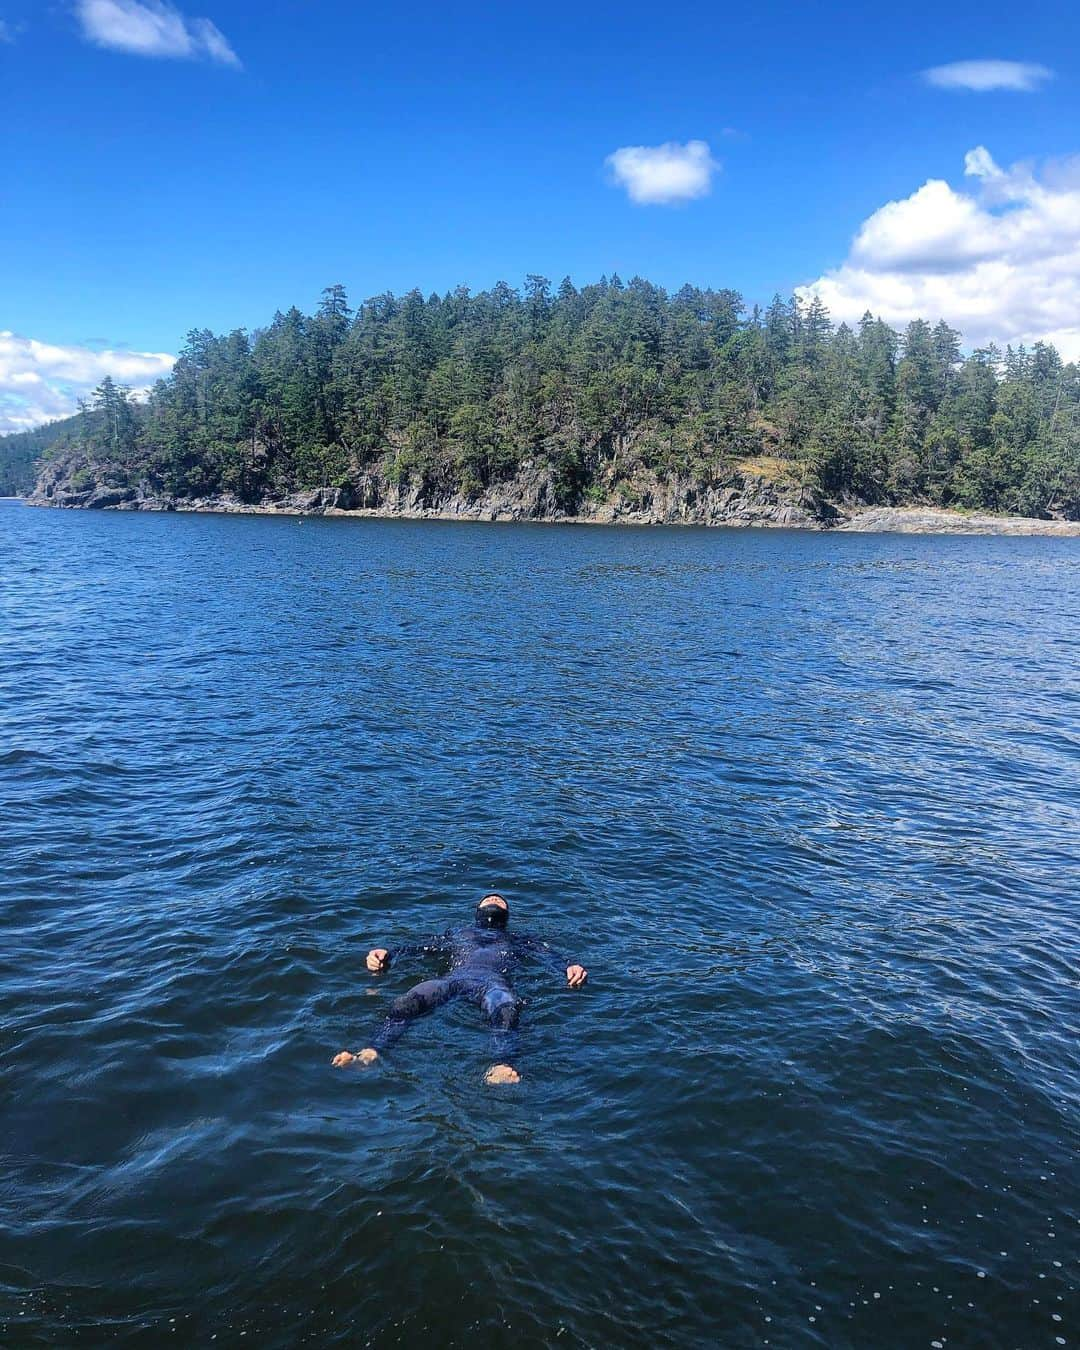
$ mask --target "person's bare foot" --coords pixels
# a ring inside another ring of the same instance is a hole
[[[332,1059],[332,1067],[346,1067],[354,1063],[366,1065],[373,1063],[378,1057],[378,1052],[372,1048],[364,1048],[356,1054],[345,1051],[341,1052]]]
[[[490,1067],[485,1075],[484,1082],[489,1085],[515,1084],[520,1082],[520,1074],[511,1066],[507,1064],[497,1064]]]

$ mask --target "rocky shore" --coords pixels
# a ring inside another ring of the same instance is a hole
[[[513,521],[644,525],[648,524],[827,529],[858,532],[940,533],[1080,536],[1080,522],[960,513],[931,507],[870,507],[832,503],[811,489],[795,487],[746,469],[736,469],[724,482],[650,479],[619,485],[604,497],[586,496],[570,509],[562,504],[549,467],[527,462],[515,478],[473,495],[412,483],[399,485],[372,471],[346,487],[322,487],[245,501],[229,495],[190,498],[169,496],[142,484],[134,486],[109,485],[107,478],[62,458],[44,464],[28,504],[69,509],[345,516],[414,519]]]
[[[722,482],[643,479],[631,485],[622,483],[601,499],[587,495],[569,508],[560,500],[557,484],[548,465],[527,462],[513,479],[492,485],[476,495],[417,483],[396,484],[374,470],[346,487],[324,487],[264,497],[251,503],[229,495],[185,499],[162,494],[145,485],[115,486],[84,464],[73,472],[72,462],[58,459],[43,465],[30,504],[81,509],[177,511],[265,514],[334,515],[500,521],[556,521],[569,523],[686,524],[827,528],[839,518],[835,509],[818,493],[784,490],[762,475],[736,471]]]
[[[968,513],[930,507],[879,507],[863,507],[853,511],[835,528],[852,532],[941,533],[979,535],[1047,535],[1080,537],[1080,521],[992,515],[985,513]]]

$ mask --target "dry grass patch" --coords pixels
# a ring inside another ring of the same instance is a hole
[[[794,481],[795,475],[793,471],[795,467],[791,461],[772,456],[758,455],[748,457],[738,461],[736,467],[740,472],[757,477],[769,483],[789,483]]]

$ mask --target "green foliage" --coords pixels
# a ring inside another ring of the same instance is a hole
[[[673,295],[643,280],[604,279],[583,289],[532,275],[521,294],[502,282],[487,292],[372,297],[352,312],[342,286],[328,287],[314,316],[292,308],[255,333],[192,331],[169,378],[159,383],[144,406],[106,380],[82,413],[75,431],[88,463],[185,497],[227,491],[247,500],[294,489],[358,484],[368,472],[422,493],[455,490],[471,497],[516,474],[526,462],[548,467],[558,500],[567,507],[620,492],[633,501],[651,477],[717,483],[741,461],[768,463],[775,480],[819,489],[831,497],[1080,515],[1080,373],[1048,346],[961,355],[960,335],[944,323],[911,322],[902,336],[868,313],[855,329],[833,325],[819,300],[782,299],[749,314],[736,292],[684,287]]]
[[[66,418],[23,432],[0,436],[0,496],[16,496],[28,494],[34,485],[39,461],[51,456],[75,431],[77,418]]]

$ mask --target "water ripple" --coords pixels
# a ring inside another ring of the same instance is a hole
[[[205,1343],[548,1346],[1043,1346],[1075,1344],[1080,1205],[1080,914],[1077,910],[1080,557],[1072,540],[494,526],[34,512],[0,504],[0,913],[0,1342],[20,1345]],[[362,966],[367,946],[448,925],[492,884],[511,892],[518,918],[589,963],[592,983],[578,996],[526,973],[521,1087],[503,1095],[483,1087],[489,1044],[469,1007],[419,1024],[391,1060],[367,1075],[330,1072],[329,1054],[364,1037],[415,970],[372,981]]]

